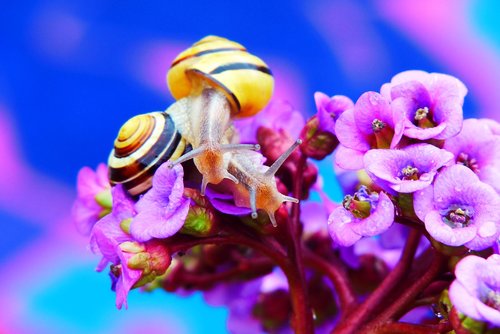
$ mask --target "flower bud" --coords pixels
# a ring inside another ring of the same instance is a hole
[[[138,281],[134,284],[134,287],[140,287],[152,281],[157,277],[163,275],[171,263],[171,256],[166,246],[164,246],[160,241],[151,241],[144,244],[128,241],[127,242],[121,243],[119,247],[123,253],[128,268],[141,271],[141,276]]]
[[[200,191],[193,189],[185,188],[184,193],[185,196],[191,199],[190,207],[183,226],[181,230],[182,233],[200,237],[211,235],[217,232],[217,226],[216,217],[213,208],[206,197],[201,195]]]
[[[321,160],[333,152],[333,151],[337,146],[339,142],[335,135],[329,131],[320,127],[318,117],[315,115],[308,120],[301,133],[300,137],[303,141],[300,147],[303,154],[314,159]]]
[[[111,191],[109,188],[100,192],[95,195],[95,200],[99,205],[102,209],[100,213],[99,214],[99,218],[101,218],[111,212],[112,204],[112,198]]]
[[[261,152],[267,159],[266,164],[271,165],[275,161],[294,143],[295,139],[290,137],[288,133],[282,130],[277,130],[262,126],[257,129],[257,139],[258,143],[261,147]],[[292,153],[283,166],[286,169],[290,169],[289,165],[293,165],[298,159],[300,154],[297,150]]]

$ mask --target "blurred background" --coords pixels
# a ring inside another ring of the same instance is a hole
[[[446,0],[424,0],[246,1],[163,1],[45,0],[41,1],[3,1],[0,13],[0,227],[0,333],[208,333],[225,333],[226,311],[222,308],[209,308],[198,293],[185,299],[159,291],[152,293],[132,292],[129,296],[129,310],[116,311],[107,274],[93,271],[99,259],[88,251],[86,238],[76,233],[69,215],[75,192],[76,174],[83,165],[94,167],[106,160],[119,127],[129,118],[137,114],[164,109],[173,101],[165,85],[165,75],[171,61],[178,52],[208,34],[220,35],[241,43],[268,63],[276,77],[276,98],[287,100],[306,115],[315,113],[313,93],[319,90],[329,95],[344,94],[356,100],[363,91],[377,90],[395,74],[408,68],[449,73],[461,79],[469,89],[464,108],[467,117],[500,118],[500,3],[496,1]],[[331,162],[327,159],[320,164],[327,189],[333,198],[339,200],[341,195],[332,178]]]

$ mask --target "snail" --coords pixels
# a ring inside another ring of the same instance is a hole
[[[117,137],[114,143],[114,148],[109,156],[108,163],[109,178],[111,185],[122,184],[132,197],[138,195],[151,188],[153,174],[160,165],[170,159],[176,159],[182,155],[186,148],[186,142],[177,130],[177,128],[170,115],[164,112],[153,112],[135,116],[127,121],[120,129]]]
[[[193,150],[171,163],[176,164],[192,159],[203,177],[201,188],[202,195],[208,183],[216,184],[227,178],[238,184],[238,179],[228,172],[229,155],[224,153],[245,150],[258,149],[258,146],[246,144],[235,144],[230,142],[231,119],[251,116],[259,112],[268,102],[272,94],[274,82],[270,69],[261,59],[247,52],[242,45],[217,36],[207,36],[177,56],[167,75],[168,86],[176,101],[166,111],[172,118],[183,138],[192,146]]]
[[[303,142],[299,139],[290,147],[269,167],[262,164],[261,155],[255,152],[235,152],[231,157],[229,164],[229,171],[240,182],[232,186],[235,203],[237,206],[246,207],[250,207],[252,211],[252,218],[257,218],[257,209],[261,209],[267,212],[273,226],[278,226],[273,213],[280,207],[283,202],[288,202],[299,203],[298,199],[288,196],[282,194],[278,191],[275,179],[275,174],[282,165],[295,149]]]

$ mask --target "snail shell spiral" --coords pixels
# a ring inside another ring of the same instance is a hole
[[[154,112],[150,113],[138,115],[128,120],[120,129],[108,161],[109,175],[109,180],[112,185],[123,184],[124,188],[133,196],[141,194],[151,187],[153,175],[160,165],[168,160],[174,160],[181,156],[185,149],[186,145],[170,116],[163,112]]]

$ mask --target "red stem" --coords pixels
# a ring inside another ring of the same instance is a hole
[[[307,293],[307,288],[303,263],[301,237],[300,214],[300,204],[294,204],[292,207],[291,219],[288,225],[289,242],[288,245],[288,254],[292,264],[290,276],[287,275],[290,290],[293,312],[292,328],[294,329],[296,334],[307,334],[314,333],[313,320],[312,311]],[[297,164],[296,174],[294,179],[293,188],[293,194],[295,198],[301,198],[302,190],[303,171],[306,165],[307,157],[301,154]]]
[[[239,265],[221,272],[211,273],[205,273],[201,274],[197,273],[193,273],[186,271],[182,271],[176,275],[175,280],[185,285],[190,285],[197,288],[204,289],[214,284],[226,281],[230,281],[240,279],[246,275],[251,274],[254,278],[259,276],[263,273],[270,273],[275,264],[269,260],[270,259],[260,259],[254,259],[240,262]]]
[[[387,276],[377,289],[369,296],[363,304],[348,316],[346,320],[341,323],[332,333],[341,334],[347,334],[354,333],[367,319],[385,297],[392,292],[397,283],[406,275],[412,264],[414,256],[420,240],[421,232],[411,229],[404,250],[398,263],[391,273]]]
[[[416,274],[417,279],[407,288],[406,288],[401,296],[381,314],[366,326],[366,328],[370,328],[379,326],[394,318],[398,318],[405,314],[401,314],[401,310],[415,299],[433,280],[440,272],[446,257],[437,252],[435,252],[434,258],[430,266],[424,271],[418,271]]]
[[[335,260],[333,264],[311,251],[305,249],[304,260],[306,265],[307,265],[322,273],[328,277],[334,286],[339,297],[340,307],[343,312],[347,313],[356,303],[356,297],[351,285],[349,283],[349,279],[339,263]]]
[[[412,334],[437,334],[441,332],[438,326],[426,325],[419,325],[408,323],[387,323],[377,328],[373,329],[368,333],[379,334],[407,334],[405,333]]]

